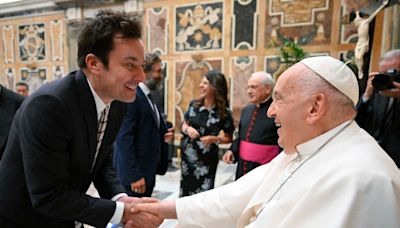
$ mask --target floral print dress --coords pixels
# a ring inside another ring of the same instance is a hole
[[[196,194],[214,188],[214,183],[216,171],[218,163],[218,145],[214,144],[206,146],[198,139],[192,140],[185,134],[182,143],[182,147],[181,178],[180,197]],[[231,111],[227,109],[227,113],[228,115],[223,122],[220,119],[216,108],[209,110],[203,106],[196,108],[192,100],[187,111],[184,116],[187,123],[198,131],[200,135],[200,137],[210,135],[217,136],[221,130],[228,134],[232,135],[234,128]]]

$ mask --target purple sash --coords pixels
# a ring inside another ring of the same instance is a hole
[[[239,155],[243,160],[260,163],[261,164],[265,164],[269,162],[275,157],[279,154],[279,147],[276,145],[265,145],[253,143],[241,140],[240,142]]]

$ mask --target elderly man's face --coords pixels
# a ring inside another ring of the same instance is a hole
[[[273,97],[273,101],[266,114],[270,117],[274,117],[276,126],[278,127],[278,144],[284,149],[285,153],[292,153],[296,151],[296,146],[304,142],[304,134],[303,130],[306,125],[305,120],[310,99],[301,92],[304,88],[299,79],[305,71],[305,66],[301,64],[297,64],[290,68],[281,75],[275,86],[272,97]]]
[[[248,81],[248,87],[247,92],[249,96],[250,100],[251,103],[255,104],[259,104],[264,101],[268,98],[271,92],[271,86],[262,84],[261,79],[260,77],[256,77],[252,76]]]

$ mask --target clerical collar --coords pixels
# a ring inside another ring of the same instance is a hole
[[[332,129],[304,143],[297,145],[296,148],[298,152],[301,156],[307,156],[312,154],[316,152],[316,148],[319,148],[326,142],[330,139],[347,125],[352,121],[348,120],[339,125]]]
[[[259,107],[264,106],[271,103],[271,99],[270,98],[272,97],[268,97],[268,98],[259,104]]]
[[[140,84],[139,82],[139,86],[145,95],[148,96],[150,93],[151,92],[147,85],[141,82]]]
[[[103,101],[98,95],[93,88],[89,80],[86,78],[89,85],[90,89],[95,101],[96,109],[98,120],[99,120],[101,113],[106,107],[107,106]]]

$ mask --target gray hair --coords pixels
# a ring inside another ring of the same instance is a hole
[[[390,60],[395,59],[400,59],[400,49],[394,49],[396,50],[392,50],[387,52],[380,58],[379,62],[381,62]]]
[[[307,69],[307,75],[301,78],[301,82],[305,89],[303,91],[305,95],[312,95],[319,92],[322,92],[329,95],[330,96],[327,96],[329,102],[333,104],[338,105],[344,108],[350,108],[355,111],[355,105],[352,100],[332,85],[326,80],[313,71],[309,69]]]
[[[255,72],[250,76],[252,77],[256,77],[261,79],[261,84],[265,86],[271,86],[271,88],[273,88],[275,84],[275,82],[271,75],[268,73],[264,71],[258,71],[260,72]]]

